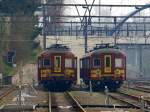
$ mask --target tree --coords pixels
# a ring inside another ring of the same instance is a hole
[[[1,13],[12,14],[17,14],[18,12],[26,15],[30,15],[34,13],[34,12],[40,4],[40,0],[2,0],[0,3],[0,11]]]

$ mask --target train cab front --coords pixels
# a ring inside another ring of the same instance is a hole
[[[91,60],[93,60],[93,65],[91,69],[90,76],[90,80],[92,81],[92,85],[96,88],[100,88],[104,89],[106,85],[110,90],[115,90],[121,86],[126,77],[124,76],[126,76],[126,72],[125,63],[126,61],[124,57],[120,57],[122,56],[117,54],[110,53],[112,54],[102,54],[101,57],[97,58],[99,57],[95,57]]]
[[[39,83],[44,85],[46,88],[53,87],[53,88],[62,87],[62,88],[66,86],[70,86],[74,83],[76,82],[76,75],[77,71],[76,62],[77,59],[73,57],[74,58],[66,58],[64,55],[56,54],[52,55],[50,56],[52,57],[47,58],[43,58],[40,60],[38,65],[41,65],[38,68],[39,79]]]

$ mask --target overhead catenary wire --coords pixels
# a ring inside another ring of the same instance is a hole
[[[16,40],[12,39],[14,40],[0,40],[0,42],[4,42],[11,41],[17,42],[18,41],[19,42],[23,42],[28,41],[26,42],[32,41],[30,42],[35,42],[35,40]]]

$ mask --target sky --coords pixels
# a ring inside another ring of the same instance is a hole
[[[129,5],[141,5],[150,4],[150,0],[99,0],[95,0],[95,4],[99,4],[99,1],[100,1],[101,4],[114,4]],[[101,8],[101,15],[103,15],[103,10],[105,13],[105,11],[111,15],[126,15],[135,9],[133,8],[103,8],[105,7]],[[76,3],[83,4],[81,3],[85,4],[85,0],[66,0],[66,3],[72,3],[70,2],[75,3]],[[92,10],[92,14],[94,15],[98,15],[99,14],[98,12],[98,8],[93,8]],[[72,13],[73,14],[77,14],[77,12],[75,8],[72,8],[71,10],[70,8],[68,12],[66,9],[67,14],[69,12],[70,14],[70,9]],[[81,8],[83,7],[78,7],[79,10],[81,15],[84,14],[85,9]],[[87,1],[90,5],[93,1],[94,0],[87,0]],[[150,12],[150,9],[147,10],[145,12],[149,13],[147,12]]]

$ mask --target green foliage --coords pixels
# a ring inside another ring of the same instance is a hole
[[[5,31],[5,23],[2,21],[5,21],[5,18],[4,17],[0,17],[0,32],[2,35]]]
[[[34,52],[31,53],[30,62],[36,62],[37,58],[37,54],[35,50]]]
[[[22,14],[29,15],[34,13],[34,12],[40,4],[40,0],[2,0],[0,3],[0,10],[2,13],[13,14],[17,14],[18,12],[22,12]]]
[[[4,21],[8,19],[8,17],[0,17],[0,51],[1,53],[0,54],[5,50],[8,48],[8,43],[10,42],[6,41],[4,40],[8,40],[10,31],[10,23],[5,23]]]
[[[37,53],[33,51],[33,45],[35,46],[33,40],[38,36],[41,31],[41,29],[39,28],[35,28],[35,26],[37,23],[37,19],[33,14],[35,10],[36,10],[40,3],[39,0],[4,0],[0,1],[0,13],[12,14],[15,16],[5,17],[7,18],[0,17],[0,72],[5,73],[3,74],[13,75],[16,71],[17,68],[14,68],[9,65],[5,64],[3,59],[3,55],[6,55],[8,50],[15,49],[16,51],[16,64],[18,65],[22,61],[26,63],[31,61],[32,59],[32,62],[36,60],[36,57]],[[11,22],[4,22],[5,20],[9,21]],[[17,15],[22,15],[18,17]],[[5,40],[9,40],[10,41],[5,41]],[[36,47],[34,47],[34,48],[38,48]]]
[[[14,74],[15,73],[15,69],[13,67],[6,64],[4,64],[4,73],[5,75],[9,75],[9,76]]]
[[[13,67],[5,63],[4,60],[3,61],[1,57],[0,59],[0,65],[4,66],[3,67],[3,68],[0,72],[1,72],[5,75],[12,75],[16,72],[16,68]]]

